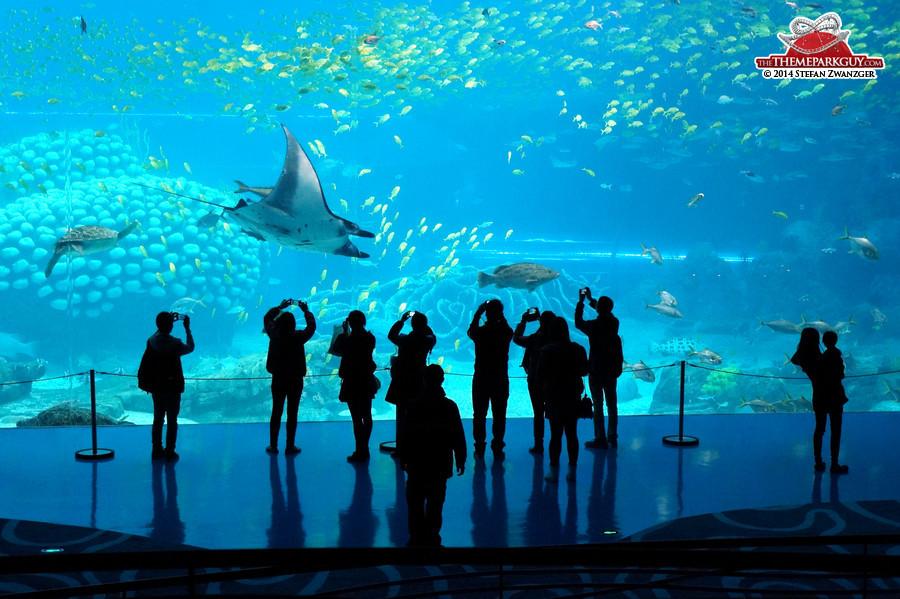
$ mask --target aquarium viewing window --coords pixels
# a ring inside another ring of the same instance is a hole
[[[803,326],[837,331],[846,366],[847,410],[878,411],[900,408],[900,247],[897,48],[900,9],[892,3],[842,2],[832,8],[849,34],[843,42],[852,52],[885,59],[875,78],[808,78],[762,72],[754,60],[786,51],[779,37],[798,15],[814,21],[824,9],[806,6],[673,3],[508,2],[490,6],[437,0],[429,3],[269,2],[260,6],[193,4],[174,12],[101,1],[75,8],[60,1],[3,10],[3,84],[0,90],[0,233],[0,426],[80,425],[89,404],[88,371],[95,370],[100,422],[146,424],[153,418],[151,396],[137,389],[135,373],[158,311],[189,314],[197,349],[183,359],[187,379],[180,419],[200,423],[268,421],[271,406],[262,315],[285,298],[306,301],[318,327],[307,348],[308,369],[299,418],[306,421],[350,419],[338,396],[337,358],[327,353],[332,333],[355,308],[367,314],[383,388],[373,402],[375,418],[393,419],[395,409],[383,400],[393,348],[386,331],[407,309],[425,313],[438,339],[430,358],[448,372],[444,388],[470,418],[474,353],[466,331],[479,303],[499,297],[511,326],[532,306],[572,319],[580,288],[614,299],[627,364],[618,385],[619,414],[669,414],[678,411],[679,363],[686,360],[685,399],[688,414],[811,411],[809,380],[789,363]],[[510,349],[510,416],[531,417],[520,347]],[[496,269],[510,264],[534,265],[515,272]],[[301,182],[282,198],[289,177]]]

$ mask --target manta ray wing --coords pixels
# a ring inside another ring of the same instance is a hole
[[[364,258],[369,256],[361,251],[349,240],[349,235],[372,238],[374,234],[363,230],[357,225],[334,214],[326,204],[319,179],[305,152],[290,131],[282,124],[286,136],[287,150],[282,173],[272,191],[260,201],[241,204],[227,212],[244,228],[267,240],[300,250],[329,253]]]

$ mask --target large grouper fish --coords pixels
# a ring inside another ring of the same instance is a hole
[[[248,201],[242,198],[235,207],[223,210],[222,216],[238,225],[244,232],[260,240],[269,241],[298,250],[328,253],[358,258],[368,258],[369,254],[360,251],[349,239],[350,235],[373,239],[374,233],[363,230],[356,224],[334,214],[326,203],[319,179],[308,157],[296,139],[286,126],[282,125],[286,137],[287,147],[283,170],[274,188],[244,188],[260,196],[260,201]]]

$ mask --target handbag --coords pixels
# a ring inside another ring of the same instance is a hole
[[[578,417],[582,419],[591,419],[593,416],[593,404],[591,399],[585,392],[579,401],[579,406]]]

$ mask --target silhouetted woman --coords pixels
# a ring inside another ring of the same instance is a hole
[[[406,426],[406,411],[410,401],[421,393],[423,386],[423,371],[426,365],[428,355],[436,343],[436,337],[427,323],[427,317],[421,312],[407,311],[389,330],[388,339],[397,346],[397,355],[391,361],[391,381],[384,400],[396,406],[396,431],[395,452],[400,451]],[[407,334],[400,333],[406,320],[411,320],[411,332]]]
[[[544,423],[545,416],[543,394],[536,368],[537,359],[544,346],[547,342],[552,321],[556,318],[555,314],[548,310],[541,313],[535,308],[524,313],[514,332],[513,342],[525,349],[521,365],[525,370],[528,390],[533,410],[533,426],[534,444],[528,451],[534,454],[542,454],[545,428]],[[527,323],[539,319],[539,327],[537,331],[529,336],[524,334]]]
[[[814,467],[816,471],[824,471],[826,466],[822,458],[822,443],[827,420],[830,414],[832,419],[832,436],[831,440],[832,462],[832,471],[836,473],[842,473],[847,471],[846,467],[840,465],[837,459],[840,443],[842,403],[838,406],[838,414],[833,408],[832,391],[825,387],[830,386],[826,380],[825,366],[819,344],[819,333],[815,328],[807,327],[802,329],[800,339],[795,354],[791,357],[791,362],[800,367],[810,380],[812,387],[812,401],[816,424],[814,432],[813,443],[815,463]]]
[[[336,339],[335,349],[341,358],[338,374],[342,381],[339,396],[340,401],[347,403],[353,424],[353,431],[356,444],[355,451],[346,459],[350,462],[364,462],[369,460],[369,441],[373,427],[372,416],[372,400],[377,389],[375,385],[374,373],[376,365],[372,357],[376,342],[374,335],[365,329],[366,321],[365,314],[358,310],[353,310],[343,324],[344,330]]]
[[[283,310],[292,304],[290,300],[284,300],[279,306],[271,308],[264,316],[264,328],[269,337],[269,343],[266,367],[267,371],[272,374],[271,388],[273,400],[272,414],[270,420],[270,443],[266,450],[270,454],[276,454],[281,420],[286,401],[288,407],[286,428],[287,434],[285,454],[295,454],[301,451],[295,444],[299,404],[303,388],[303,379],[306,374],[306,364],[304,344],[311,338],[316,329],[316,322],[306,303],[302,301],[298,304],[305,317],[306,327],[301,330],[295,330],[296,322],[293,314]]]
[[[588,374],[589,365],[585,349],[580,345],[570,340],[568,324],[564,318],[556,317],[551,326],[549,342],[541,351],[538,358],[537,368],[542,387],[546,414],[549,421],[551,437],[548,447],[549,454],[550,472],[545,478],[548,482],[557,482],[559,474],[559,462],[561,451],[563,433],[566,438],[569,463],[567,481],[574,481],[579,450],[577,434],[577,423],[582,393],[584,387],[582,378]]]

